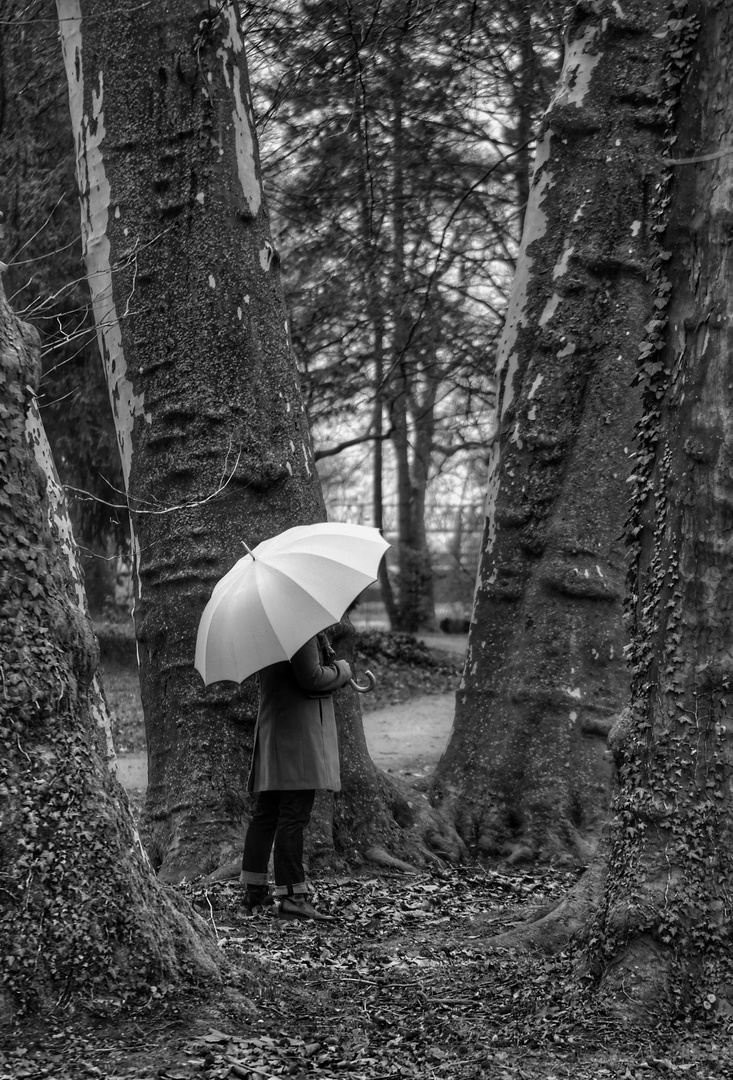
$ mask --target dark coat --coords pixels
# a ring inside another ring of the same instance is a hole
[[[346,660],[326,664],[318,639],[314,636],[289,661],[273,664],[259,672],[260,701],[248,787],[250,791],[321,789],[340,791],[339,755],[332,692],[347,683],[353,674]]]

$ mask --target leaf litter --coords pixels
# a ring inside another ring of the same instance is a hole
[[[634,1032],[599,1012],[589,991],[573,978],[574,958],[571,951],[552,956],[492,949],[486,925],[496,934],[540,913],[560,899],[578,875],[558,870],[504,872],[473,867],[418,874],[317,880],[315,901],[322,911],[338,916],[336,925],[279,922],[267,909],[243,920],[236,918],[237,885],[191,891],[191,898],[210,922],[227,954],[267,975],[254,992],[261,1032],[209,1031],[188,1044],[191,1055],[207,1047],[211,1058],[204,1075],[212,1080],[282,1077],[375,1080],[405,1077],[508,1080],[586,1080],[667,1076],[723,1077],[733,1075],[733,1060],[725,1031],[715,1027],[702,1042],[687,1031]]]
[[[733,1076],[733,1053],[729,1030],[722,1019],[695,1029],[660,1022],[654,1030],[637,1031],[602,1013],[574,973],[573,950],[554,955],[493,949],[490,937],[528,918],[536,918],[565,893],[577,874],[556,869],[506,870],[472,866],[406,875],[387,872],[369,876],[315,877],[316,906],[338,918],[335,924],[284,922],[262,909],[245,916],[238,884],[196,882],[178,887],[209,925],[230,962],[231,986],[190,1000],[165,996],[164,988],[152,988],[148,1008],[132,1010],[92,1002],[85,1015],[59,1016],[16,1030],[0,1051],[0,1080],[48,1077],[58,1080],[273,1080],[282,1076],[298,1080],[640,1080],[694,1076],[696,1080],[721,1080]]]

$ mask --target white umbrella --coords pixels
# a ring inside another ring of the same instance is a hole
[[[295,527],[257,545],[235,564],[216,585],[200,619],[194,662],[206,685],[223,680],[241,682],[251,674],[278,661],[289,660],[314,634],[339,621],[354,599],[377,578],[379,564],[389,545],[376,528],[340,523],[323,523]]]

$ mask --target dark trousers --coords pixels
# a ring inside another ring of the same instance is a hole
[[[261,791],[256,795],[256,806],[247,831],[243,852],[241,881],[246,885],[267,885],[269,857],[273,851],[275,894],[307,893],[303,860],[304,831],[310,819],[315,797],[315,790]]]

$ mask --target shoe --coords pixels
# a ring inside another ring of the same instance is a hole
[[[248,888],[245,892],[241,902],[246,914],[253,915],[255,907],[268,907],[274,905],[274,898],[266,886],[261,888]]]
[[[278,913],[279,918],[287,920],[307,920],[330,923],[337,922],[334,916],[327,915],[317,910],[305,896],[283,896],[280,902]]]

